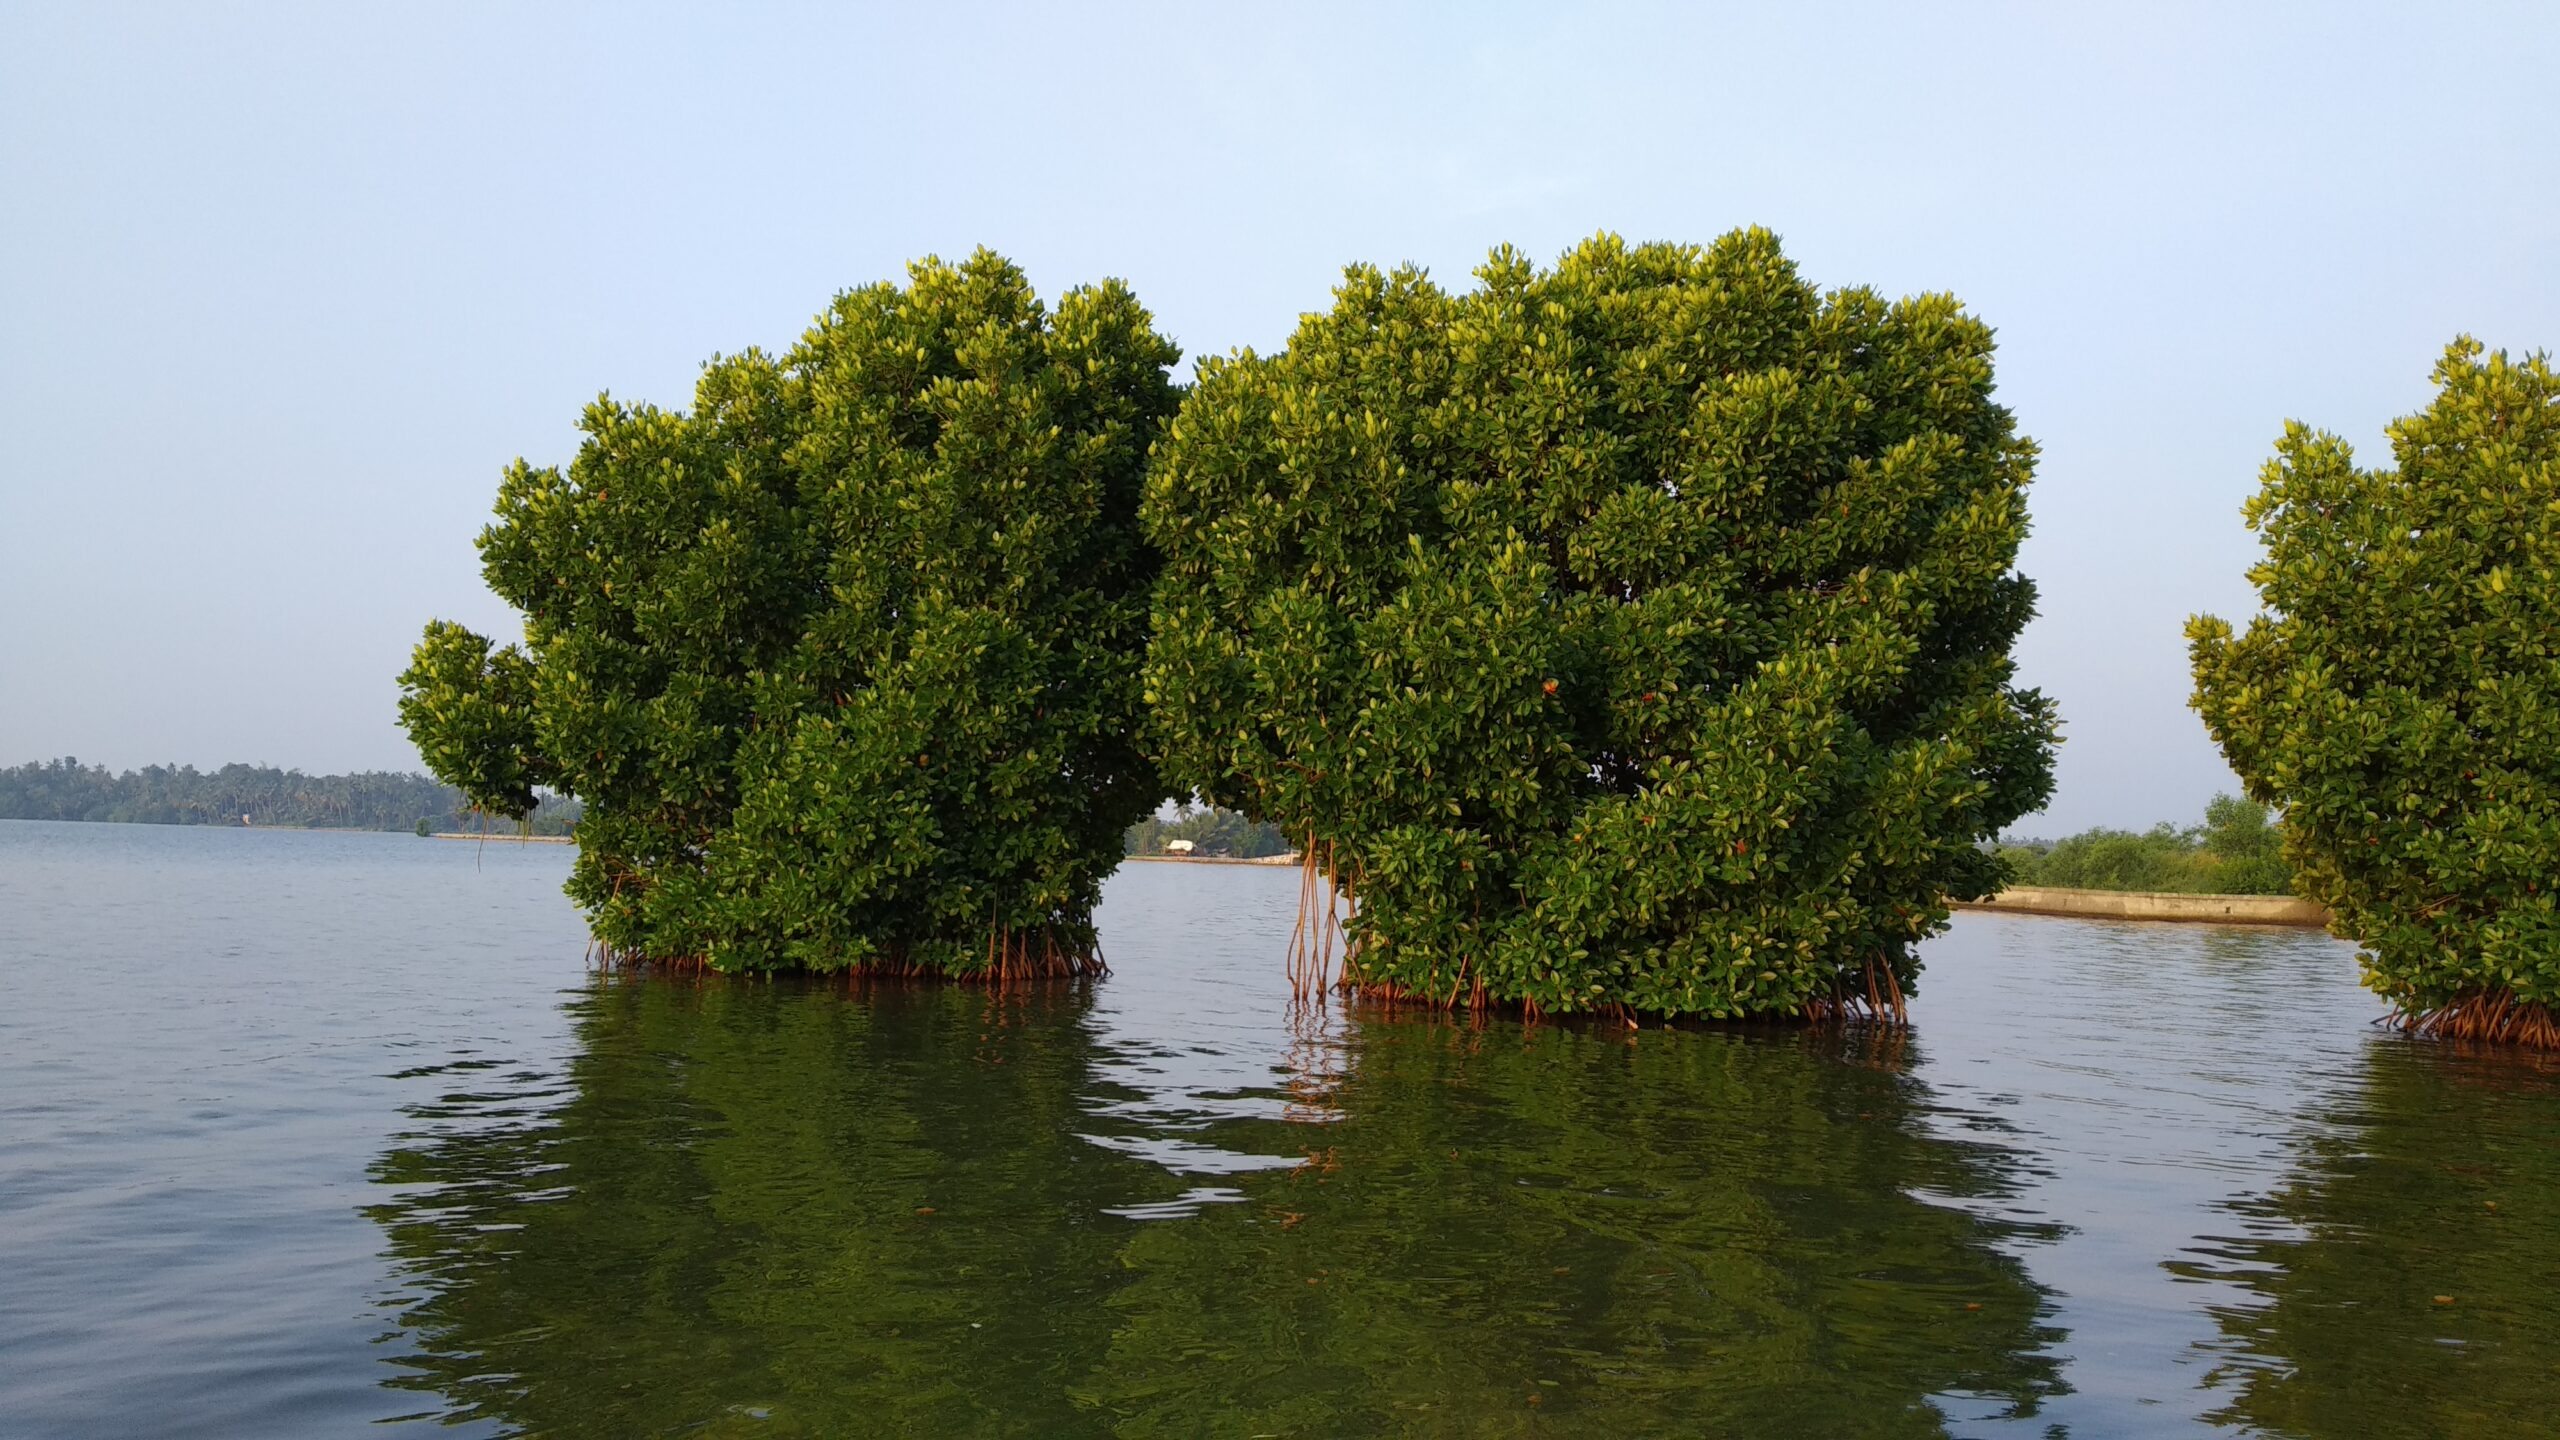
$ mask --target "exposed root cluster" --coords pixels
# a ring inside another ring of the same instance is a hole
[[[933,979],[1002,986],[1048,980],[1101,978],[1109,973],[1108,963],[1095,942],[1044,927],[1017,930],[1001,923],[990,923],[983,966],[961,971],[925,962],[903,945],[848,966],[812,973],[816,978],[841,979],[847,984],[876,979]],[[598,968],[659,971],[697,976],[715,972],[704,955],[656,956],[591,940],[587,952],[587,963]]]
[[[1864,968],[1864,993],[1836,985],[1832,995],[1808,1002],[1802,1013],[1805,1019],[1817,1025],[1855,1023],[1904,1029],[1909,1027],[1906,1001],[1891,965],[1880,955],[1869,957]]]
[[[1301,883],[1297,920],[1289,945],[1287,967],[1293,995],[1300,1001],[1319,998],[1336,988],[1352,988],[1346,901],[1355,893],[1354,887],[1345,884],[1336,865],[1336,850],[1331,842],[1318,842],[1311,832],[1301,849]],[[1334,968],[1338,960],[1343,968],[1338,979]]]
[[[998,984],[1064,978],[1100,978],[1110,972],[1097,943],[1070,938],[1062,942],[1057,932],[1046,927],[1018,932],[1002,924],[990,924],[988,963],[984,969],[957,978],[992,981]]]
[[[653,956],[635,948],[617,947],[599,938],[591,938],[584,954],[588,967],[606,970],[641,971],[655,969],[669,973],[702,974],[711,972],[706,955]]]
[[[2399,1010],[2386,1019],[2411,1035],[2442,1039],[2518,1045],[2545,1050],[2560,1050],[2560,1019],[2543,1003],[2520,1001],[2510,989],[2472,993],[2441,1006],[2420,1010]]]
[[[1446,994],[1410,986],[1391,979],[1373,979],[1354,973],[1346,976],[1342,988],[1364,1002],[1388,1008],[1408,1008],[1485,1015],[1500,1008],[1480,976],[1471,977],[1462,971],[1457,983]],[[1525,1019],[1535,1020],[1540,1014],[1534,1002],[1524,1001],[1519,1004]]]
[[[1360,971],[1355,950],[1344,955],[1341,977],[1330,986],[1376,1006],[1466,1013],[1476,1017],[1509,1010],[1531,1025],[1545,1019],[1548,1013],[1532,998],[1503,1003],[1494,999],[1482,975],[1463,963],[1448,990],[1425,989],[1387,978],[1371,978]],[[1844,986],[1810,1002],[1793,1015],[1766,1018],[1803,1021],[1817,1026],[1846,1025],[1900,1031],[1909,1029],[1907,1002],[1891,965],[1880,954],[1865,962],[1863,994]],[[1320,965],[1305,960],[1310,948],[1302,940],[1309,927],[1308,914],[1325,903],[1312,879],[1302,890],[1299,932],[1291,944],[1290,973],[1294,990],[1302,999],[1327,989],[1327,972]],[[1631,1030],[1642,1028],[1646,1013],[1615,1001],[1572,1013]],[[1655,1016],[1655,1023],[1669,1023],[1673,1016]]]

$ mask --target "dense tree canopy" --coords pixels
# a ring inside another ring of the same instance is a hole
[[[572,890],[614,951],[739,968],[1084,969],[1095,962],[1089,913],[1127,827],[1156,801],[1160,786],[1138,743],[1138,669],[1155,561],[1133,522],[1148,444],[1178,398],[1167,372],[1178,353],[1118,282],[1071,292],[1050,312],[1015,266],[982,251],[964,264],[917,263],[907,287],[879,284],[842,295],[787,356],[745,352],[707,365],[689,413],[598,400],[582,419],[586,440],[567,470],[515,465],[480,545],[490,585],[525,614],[525,644],[498,648],[456,626],[432,625],[404,682],[403,718],[431,766],[486,806],[508,812],[545,784],[587,802]]]
[[[1769,233],[1746,230],[1704,248],[1591,240],[1548,271],[1498,250],[1470,293],[1448,293],[1414,270],[1350,269],[1329,312],[1306,317],[1284,354],[1209,361],[1157,451],[1143,518],[1165,557],[1147,675],[1169,780],[1307,838],[1356,896],[1354,979],[1373,994],[1715,1016],[1817,1013],[1910,986],[1913,943],[1945,924],[1946,900],[1996,889],[1999,863],[1978,847],[2050,789],[2048,702],[2011,684],[2010,644],[2032,612],[2032,586],[2013,571],[2034,451],[1993,399],[1992,332],[1943,294],[1893,301],[1861,288],[1822,294],[1800,279]]]
[[[2290,424],[2245,514],[2267,551],[2250,575],[2266,610],[2236,639],[2229,623],[2206,615],[2190,622],[2197,708],[2251,794],[2281,805],[2304,893],[2330,906],[2342,932],[2364,943],[2368,981],[2418,1026],[2560,1045],[2560,918],[2553,892],[2560,863],[2560,414],[2560,392],[2545,356],[2514,360],[2465,339],[2451,346],[2434,374],[2441,391],[2429,408],[2390,427],[2395,467],[2362,470],[2341,438]]]

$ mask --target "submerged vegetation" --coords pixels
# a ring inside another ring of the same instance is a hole
[[[1768,232],[1744,230],[1705,248],[1593,239],[1544,271],[1509,249],[1494,253],[1473,292],[1449,293],[1415,270],[1350,269],[1329,312],[1307,316],[1283,354],[1210,360],[1156,453],[1144,516],[1165,557],[1146,680],[1169,780],[1280,826],[1307,851],[1319,958],[1301,976],[1322,983],[1330,914],[1349,896],[1345,982],[1364,994],[1436,1005],[1518,1003],[1533,1012],[1828,1016],[1854,1008],[1896,1015],[1918,972],[1912,946],[1945,924],[1948,901],[1996,890],[2001,872],[1980,843],[2043,802],[2050,784],[2051,707],[2011,682],[2010,645],[2032,612],[2032,585],[2014,571],[2034,450],[1992,398],[1991,331],[1943,294],[1893,301],[1862,288],[1823,293],[1802,281]]]
[[[2292,871],[2281,855],[2282,822],[2272,819],[2266,805],[2224,794],[2208,804],[2204,825],[2181,828],[2164,822],[2144,832],[2097,827],[2055,842],[2003,842],[1998,854],[2012,869],[2012,884],[2106,890],[2214,894],[2286,894],[2292,890]]]
[[[1118,282],[1069,292],[1051,312],[1014,265],[983,251],[964,263],[918,262],[906,287],[882,284],[844,293],[785,356],[746,351],[706,366],[689,413],[598,400],[582,418],[586,440],[567,470],[515,465],[479,543],[489,584],[525,615],[521,648],[434,624],[403,679],[402,719],[432,767],[488,809],[511,814],[547,785],[586,802],[571,891],[609,955],[737,970],[785,968],[1021,976],[1098,970],[1090,912],[1128,826],[1154,806],[1161,789],[1139,742],[1138,672],[1154,561],[1134,523],[1146,446],[1178,397],[1167,370],[1179,354]]]
[[[2545,356],[2514,359],[2463,339],[2437,365],[2435,402],[2389,427],[2395,466],[2363,470],[2340,437],[2291,424],[2245,513],[2267,552],[2250,574],[2265,611],[2241,634],[2211,615],[2190,622],[2197,709],[2252,795],[2284,808],[2287,853],[2301,873],[2301,893],[2328,906],[2363,948],[2368,982],[2418,1031],[2560,1046],[2560,675],[2560,387]]]

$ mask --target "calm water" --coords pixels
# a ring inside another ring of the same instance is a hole
[[[1114,978],[1027,994],[642,981],[588,975],[559,847],[474,846],[403,837],[0,823],[0,1435],[346,1435],[377,1421],[485,1435],[2117,1435],[2203,1431],[2354,1437],[2553,1433],[2560,1413],[2560,1077],[2521,1061],[2414,1046],[2373,1030],[2348,948],[2318,935],[1966,916],[1931,949],[1913,1037],[1893,1045],[1800,1034],[1534,1029],[1290,1008],[1281,976],[1294,873],[1137,865],[1113,880],[1102,922]]]

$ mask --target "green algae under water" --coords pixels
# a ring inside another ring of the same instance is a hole
[[[940,986],[837,987],[588,975],[559,883],[565,852],[387,838],[0,824],[0,1418],[6,1434],[339,1434],[383,1420],[460,1433],[576,1436],[2057,1434],[2502,1435],[2549,1430],[2560,1404],[2560,1084],[2531,1062],[2408,1043],[2372,1029],[2348,948],[2318,935],[1969,915],[1932,947],[1910,1038],[1485,1023],[1290,1004],[1281,967],[1296,877],[1242,867],[1133,866],[1112,882],[1102,920],[1112,979],[1000,993]]]

